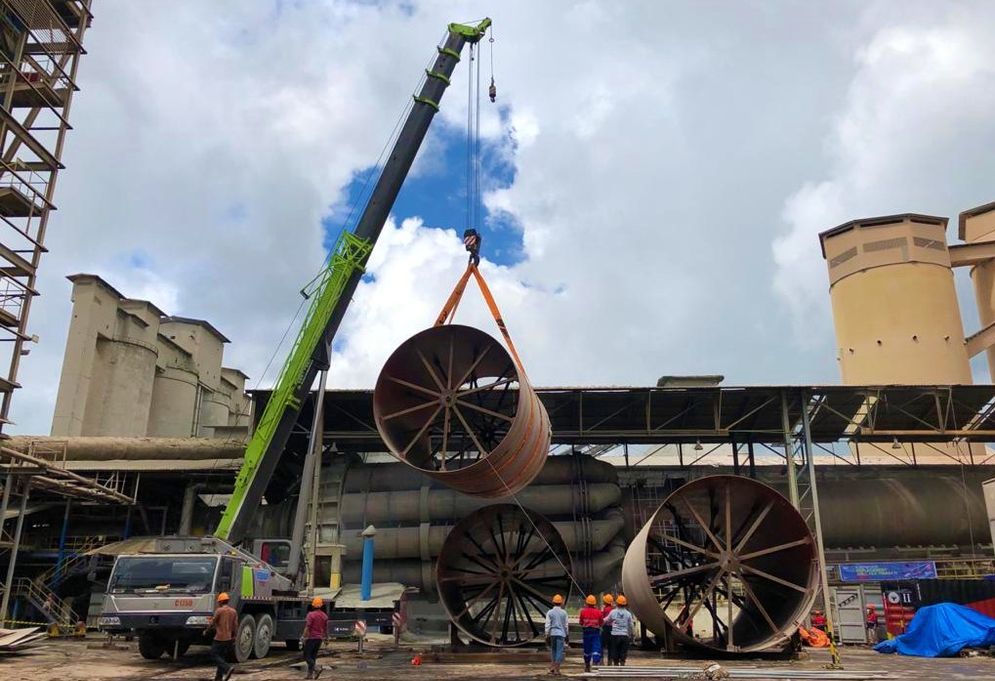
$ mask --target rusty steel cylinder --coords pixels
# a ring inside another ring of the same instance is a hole
[[[524,374],[501,343],[481,330],[459,325],[433,327],[411,337],[395,350],[383,367],[374,389],[373,410],[377,429],[395,457],[441,483],[466,494],[483,498],[502,498],[519,492],[537,476],[546,460],[552,436],[548,414]]]
[[[669,495],[633,539],[623,561],[622,583],[633,613],[647,628],[662,639],[725,654],[751,653],[785,646],[808,614],[817,593],[819,576],[815,542],[801,514],[776,490],[752,479],[728,474],[695,479]]]

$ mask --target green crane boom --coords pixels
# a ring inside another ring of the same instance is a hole
[[[446,38],[431,69],[426,71],[426,77],[394,145],[354,232],[343,232],[333,249],[327,266],[313,290],[311,303],[296,339],[246,450],[243,464],[237,476],[233,493],[215,533],[218,538],[236,544],[244,538],[251,515],[259,505],[305,399],[318,373],[329,366],[332,342],[364,271],[368,259],[439,105],[465,44],[479,42],[492,22],[489,18],[476,25],[450,24]]]

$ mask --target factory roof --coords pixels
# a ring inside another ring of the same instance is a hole
[[[760,386],[675,388],[618,386],[606,387],[549,387],[536,389],[552,421],[553,444],[638,444],[750,442],[781,444],[785,438],[784,417],[787,412],[788,429],[795,437],[801,432],[803,412],[808,414],[812,441],[825,443],[846,440],[874,442],[909,441],[926,442],[995,441],[995,385],[913,386],[835,386]],[[326,439],[344,451],[386,451],[373,421],[372,390],[330,390],[326,393],[324,419]],[[260,414],[271,391],[258,390],[251,393],[257,403],[253,413]],[[300,423],[310,423],[313,397],[302,408]]]
[[[964,211],[959,214],[958,223],[958,236],[963,241],[966,237],[966,225],[967,219],[981,215],[995,210],[995,202],[991,202]]]
[[[825,245],[825,240],[830,237],[838,235],[858,227],[873,227],[893,224],[908,220],[922,223],[945,226],[949,220],[945,217],[914,213],[903,213],[892,215],[871,217],[851,220],[842,224],[819,233],[820,244],[823,257],[826,258]]]
[[[231,341],[225,336],[215,327],[205,320],[193,318],[189,318],[180,316],[166,316],[161,319],[162,323],[180,323],[201,326],[221,340],[222,343],[228,343]]]

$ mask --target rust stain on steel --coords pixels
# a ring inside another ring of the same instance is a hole
[[[546,459],[551,439],[549,416],[524,374],[498,340],[475,328],[458,325],[445,325],[424,330],[402,343],[385,363],[374,390],[373,409],[377,429],[394,456],[427,475],[463,493],[484,498],[501,498],[518,492],[536,478]]]
[[[719,475],[694,480],[669,495],[631,542],[622,565],[622,583],[633,613],[652,633],[684,645],[727,653],[754,652],[784,646],[808,614],[818,591],[818,563],[815,543],[803,517],[780,493],[764,484],[741,476]],[[692,626],[696,618],[700,626],[706,620],[709,631],[701,638],[695,638]]]
[[[569,599],[571,558],[564,541],[551,522],[541,515],[512,504],[494,504],[475,511],[456,525],[446,538],[436,564],[436,585],[440,600],[451,620],[460,631],[477,642],[496,647],[515,647],[528,644],[544,635],[545,614],[555,593]]]

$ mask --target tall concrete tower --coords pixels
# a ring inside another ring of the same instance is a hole
[[[995,331],[995,256],[995,202],[961,212],[959,219],[959,238],[965,242],[965,246],[955,246],[952,250],[956,253],[955,260],[959,258],[963,262],[954,262],[972,267],[970,271],[974,287],[981,330],[970,339],[968,352],[973,355],[975,350],[987,346],[986,351],[990,375],[995,384],[995,346],[991,345]]]
[[[969,359],[946,239],[947,218],[915,214],[902,214],[851,221],[820,234],[823,255],[828,264],[831,300],[837,341],[837,354],[843,383],[858,385],[915,384],[972,384]],[[989,297],[995,298],[989,278]]]

